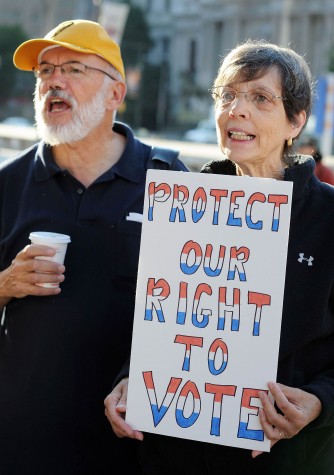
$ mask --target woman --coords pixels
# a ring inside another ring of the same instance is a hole
[[[105,401],[106,414],[118,436],[126,436],[142,440],[139,455],[144,474],[182,474],[197,475],[225,473],[255,475],[330,475],[334,473],[334,326],[334,189],[318,180],[314,174],[314,160],[310,157],[295,154],[291,151],[293,142],[301,133],[310,115],[313,85],[309,69],[304,60],[292,50],[263,42],[248,41],[232,50],[223,61],[211,90],[215,103],[218,142],[226,160],[212,162],[206,165],[202,171],[209,173],[245,174],[251,176],[293,181],[293,196],[277,381],[268,383],[268,387],[275,400],[275,406],[266,394],[261,395],[263,409],[260,413],[261,425],[272,446],[270,454],[150,434],[134,431],[123,421],[128,380],[123,379]]]

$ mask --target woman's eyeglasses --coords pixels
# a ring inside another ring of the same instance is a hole
[[[222,106],[229,105],[234,102],[239,94],[244,94],[245,99],[249,102],[253,103],[256,107],[260,108],[264,108],[275,104],[275,99],[285,100],[285,98],[281,96],[275,95],[268,91],[264,89],[251,89],[247,91],[237,91],[232,88],[223,86],[217,86],[209,90],[216,101],[219,101]]]

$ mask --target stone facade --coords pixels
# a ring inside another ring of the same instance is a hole
[[[55,26],[62,21],[74,18],[81,18],[92,19],[96,11],[92,1],[86,0],[31,0],[23,2],[19,0],[1,0],[1,6],[0,25],[21,25],[28,38],[38,37],[42,37]]]
[[[149,56],[149,61],[160,66],[159,96],[157,116],[161,127],[174,123],[188,125],[208,116],[212,107],[210,95],[208,91],[216,74],[222,56],[238,43],[248,38],[263,39],[284,45],[288,45],[304,56],[309,64],[315,78],[328,73],[331,50],[334,51],[334,0],[132,0],[132,3],[143,8],[150,28],[154,46]],[[99,8],[104,0],[30,0],[26,2],[19,0],[1,0],[1,24],[21,24],[29,37],[44,36],[48,31],[60,22],[72,18],[83,18],[95,20],[99,18]]]
[[[286,46],[290,46],[296,51],[304,56],[316,78],[328,72],[331,50],[334,50],[334,2],[329,0],[257,0],[135,0],[136,4],[141,5],[147,13],[147,17],[155,47],[150,56],[152,62],[167,65],[168,71],[168,80],[165,86],[165,92],[168,96],[173,117],[179,121],[189,122],[190,118],[196,120],[208,115],[212,99],[206,94],[216,74],[222,56],[238,43],[248,39],[263,39]]]

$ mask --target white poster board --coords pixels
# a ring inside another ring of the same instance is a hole
[[[270,445],[261,428],[258,416],[260,390],[268,391],[267,382],[276,380],[292,191],[292,183],[268,179],[155,170],[148,170],[147,176],[131,358],[126,420],[136,430],[255,450],[270,451]]]

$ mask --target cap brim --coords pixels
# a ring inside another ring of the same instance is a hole
[[[32,39],[34,40],[29,40],[20,45],[15,52],[13,58],[14,65],[19,69],[28,71],[32,71],[34,67],[38,64],[38,59],[39,55],[43,50],[49,46],[62,46],[69,49],[86,54],[97,54],[94,51],[63,42],[49,40],[39,39]]]

